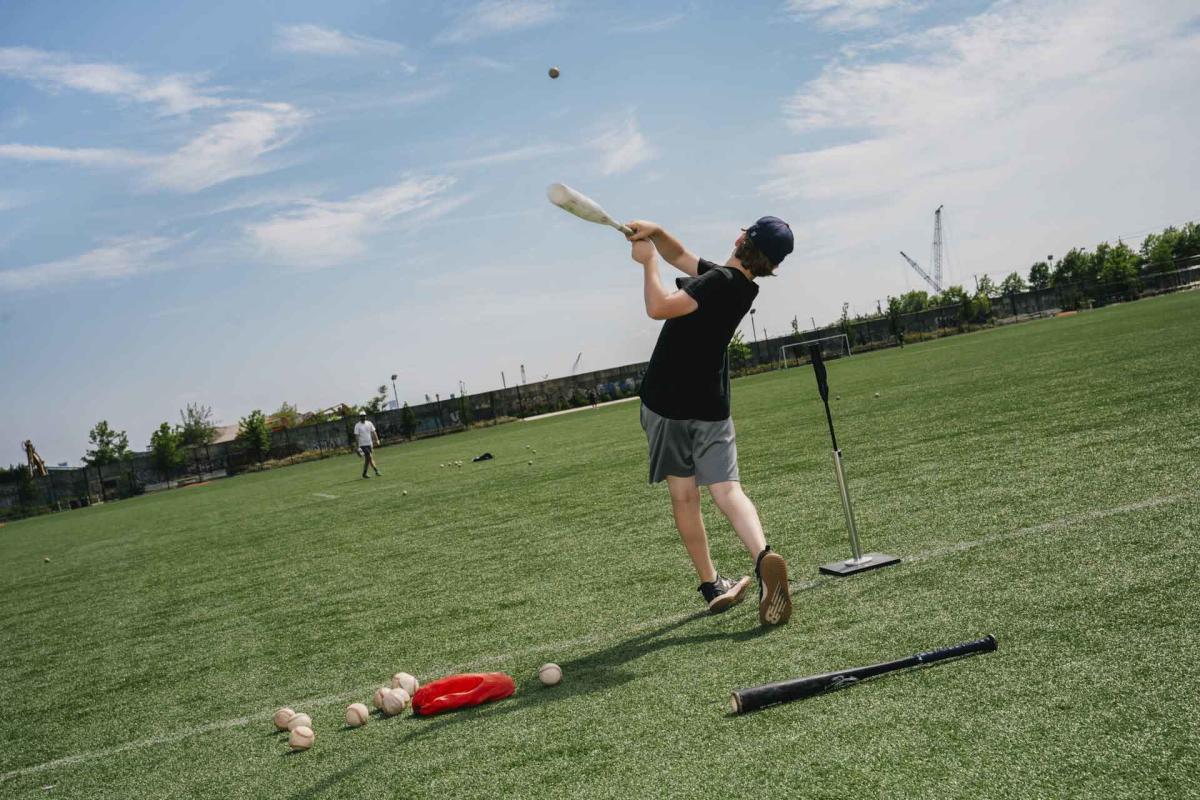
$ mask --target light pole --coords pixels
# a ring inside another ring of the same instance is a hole
[[[391,380],[394,394],[396,409],[399,410],[400,404],[398,397],[398,392],[396,386],[397,374],[391,374]]]

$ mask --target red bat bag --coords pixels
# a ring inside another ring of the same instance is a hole
[[[515,692],[515,683],[511,677],[502,672],[455,674],[441,678],[419,688],[411,700],[414,713],[427,716],[451,710],[474,706],[508,697]]]

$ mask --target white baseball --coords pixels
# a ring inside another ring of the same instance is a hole
[[[295,731],[297,728],[302,727],[311,728],[312,722],[311,718],[308,714],[302,713],[297,713],[287,722],[287,728],[291,731]]]
[[[369,716],[369,712],[365,704],[361,703],[352,703],[347,707],[346,714],[346,724],[351,727],[359,727],[367,723]]]
[[[383,712],[389,716],[394,716],[402,713],[408,705],[410,698],[407,692],[404,689],[398,688],[387,690],[383,697]]]
[[[292,718],[296,715],[295,711],[287,707],[282,707],[275,712],[272,718],[272,722],[278,731],[288,730],[288,724]]]
[[[313,745],[315,738],[315,734],[311,728],[307,726],[300,726],[293,729],[290,734],[288,742],[290,747],[294,750],[299,751],[307,750]]]
[[[556,685],[562,681],[562,670],[557,664],[551,663],[546,663],[539,668],[538,676],[540,681],[546,686],[551,686]]]
[[[383,700],[386,693],[390,691],[391,687],[387,686],[383,686],[376,690],[373,697],[373,706],[379,710],[383,710]]]
[[[411,698],[416,692],[420,685],[418,680],[411,674],[404,672],[398,672],[392,676],[391,682],[392,688],[401,688],[405,690]]]

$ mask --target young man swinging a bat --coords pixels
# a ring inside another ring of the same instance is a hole
[[[757,278],[770,276],[793,248],[793,235],[787,223],[770,216],[759,219],[736,239],[732,256],[721,266],[695,256],[658,225],[647,221],[628,222],[633,259],[644,267],[644,302],[648,316],[664,322],[641,386],[641,421],[649,443],[649,477],[651,484],[667,480],[676,527],[701,582],[699,590],[712,613],[720,613],[741,602],[750,583],[748,575],[735,581],[721,576],[712,562],[702,516],[700,486],[707,486],[711,496],[753,558],[759,585],[759,619],[764,626],[787,623],[792,607],[785,560],[767,545],[757,510],[740,486],[735,435],[730,413],[730,386],[727,346],[758,293]],[[676,279],[678,290],[670,292],[661,284],[658,255],[689,277]]]

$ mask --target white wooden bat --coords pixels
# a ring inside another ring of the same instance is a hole
[[[592,199],[561,183],[553,183],[547,189],[547,198],[555,205],[582,219],[596,223],[612,226],[627,236],[633,231],[626,226],[616,222]]]

